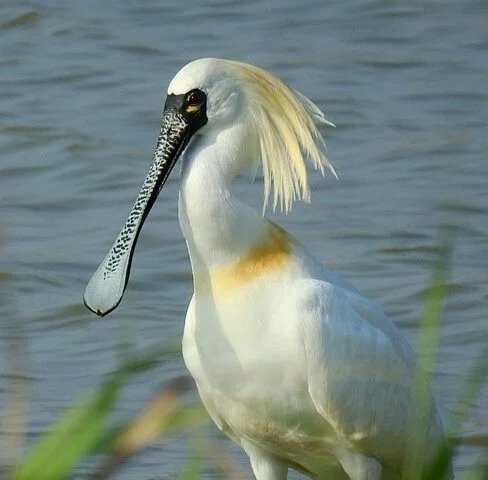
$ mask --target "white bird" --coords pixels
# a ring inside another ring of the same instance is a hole
[[[310,192],[306,161],[319,170],[333,170],[324,153],[324,142],[316,125],[329,123],[315,104],[268,72],[247,64],[223,59],[199,59],[182,68],[169,85],[161,130],[151,168],[124,228],[87,287],[84,298],[86,306],[99,315],[106,315],[119,304],[128,279],[132,256],[140,228],[178,157],[182,162],[179,202],[179,221],[186,240],[193,272],[194,294],[187,311],[183,342],[184,361],[196,383],[203,403],[217,426],[246,451],[257,480],[285,480],[290,467],[312,478],[364,480],[401,479],[413,413],[413,382],[415,362],[407,341],[375,304],[313,257],[295,238],[233,195],[232,182],[240,171],[261,165],[264,172],[264,204],[270,202],[288,212],[295,200],[309,200]],[[418,462],[428,464],[444,437],[442,422],[434,401],[427,424],[427,447]]]

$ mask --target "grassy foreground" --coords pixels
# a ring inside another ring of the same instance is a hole
[[[59,480],[69,478],[77,465],[87,458],[97,455],[101,458],[89,478],[102,479],[113,478],[127,460],[149,446],[157,438],[166,437],[169,442],[176,434],[200,432],[195,437],[201,438],[201,426],[209,420],[200,403],[188,399],[187,393],[193,388],[190,378],[177,378],[167,383],[163,389],[154,396],[138,414],[124,423],[114,425],[111,415],[126,385],[138,375],[164,362],[166,348],[159,348],[154,350],[143,352],[136,357],[122,362],[116,372],[109,374],[100,386],[90,395],[80,400],[61,414],[55,423],[6,474],[7,480]],[[450,264],[451,248],[445,245],[441,250],[427,293],[425,311],[420,325],[418,346],[419,358],[426,373],[435,371],[435,360]],[[428,373],[428,382],[416,381],[415,403],[418,407],[412,423],[412,439],[408,446],[404,480],[438,480],[442,477],[456,451],[457,444],[462,443],[460,432],[455,430],[452,434],[453,439],[430,471],[424,473],[416,460],[425,448],[424,419],[428,417],[430,400],[429,385],[433,373]],[[239,479],[249,478],[242,471],[235,460],[221,451],[210,437],[206,436],[195,444],[195,455],[188,459],[179,478],[186,480],[198,480],[210,464],[217,477]],[[456,408],[457,424],[461,425],[470,413],[470,405],[474,405],[486,380],[488,368],[488,348],[469,373]],[[461,478],[465,480],[488,480],[488,446],[484,438],[486,458],[475,465]],[[201,461],[202,456],[209,458],[205,465]]]

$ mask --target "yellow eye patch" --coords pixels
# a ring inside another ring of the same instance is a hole
[[[197,105],[188,105],[185,110],[186,110],[187,113],[195,113],[200,110],[201,106],[201,104]]]

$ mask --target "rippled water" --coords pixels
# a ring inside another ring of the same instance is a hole
[[[117,365],[118,346],[127,336],[134,339],[135,348],[181,338],[185,310],[191,294],[191,273],[184,242],[177,223],[177,174],[173,173],[141,235],[128,291],[116,313],[99,321],[82,306],[83,289],[121,227],[148,168],[156,138],[166,85],[178,69],[192,58],[211,56],[240,59],[268,68],[314,100],[339,127],[327,132],[329,155],[337,167],[341,182],[315,176],[312,205],[298,205],[289,217],[275,217],[322,259],[376,300],[415,344],[417,324],[423,305],[423,295],[439,243],[439,226],[455,231],[456,246],[438,362],[436,390],[448,406],[454,406],[462,382],[487,341],[488,201],[488,98],[487,13],[485,1],[443,2],[344,1],[340,2],[248,1],[224,0],[197,2],[166,1],[80,2],[10,0],[0,3],[0,98],[2,109],[0,128],[0,260],[2,380],[0,398],[17,393],[27,381],[30,400],[28,438],[33,441],[73,399],[85,394]],[[184,466],[187,452],[184,440],[166,447],[157,446],[135,459],[117,478],[170,478]],[[121,416],[135,412],[163,381],[185,371],[181,356],[177,353],[165,365],[139,379],[125,395]],[[471,436],[487,435],[488,392],[486,388],[464,430]],[[242,179],[237,187],[242,196],[259,206],[263,185]],[[463,447],[455,465],[460,473],[481,454],[477,447]],[[7,347],[15,361],[6,364]]]

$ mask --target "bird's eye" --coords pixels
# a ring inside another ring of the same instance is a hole
[[[200,107],[203,103],[205,100],[205,93],[200,90],[196,89],[189,92],[186,97],[186,101],[187,111],[194,111]]]

